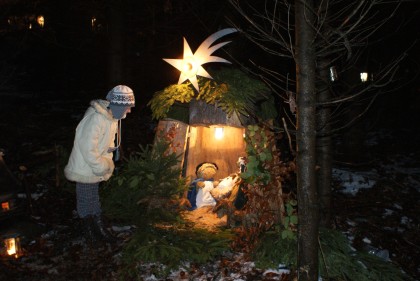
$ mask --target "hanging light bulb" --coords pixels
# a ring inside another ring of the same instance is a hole
[[[215,138],[218,139],[222,139],[223,137],[224,132],[224,128],[222,127],[215,127]]]

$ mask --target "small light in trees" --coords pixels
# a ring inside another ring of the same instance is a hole
[[[37,22],[40,27],[43,28],[45,23],[45,20],[43,16],[41,15],[40,14],[37,18]]]
[[[95,30],[96,26],[96,21],[97,21],[96,17],[92,17],[91,20],[91,26],[92,30]]]
[[[367,82],[369,77],[368,73],[366,72],[361,72],[360,74],[360,78],[362,82]]]
[[[335,66],[333,66],[329,68],[330,75],[330,79],[332,82],[336,81],[338,77],[337,72]]]

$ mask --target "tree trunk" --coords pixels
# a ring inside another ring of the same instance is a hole
[[[331,224],[331,196],[332,174],[332,151],[331,128],[331,108],[328,106],[322,106],[318,108],[317,117],[317,135],[318,133],[317,142],[317,165],[320,169],[317,173],[317,184],[320,207],[320,225],[328,228]],[[328,70],[329,62],[325,59],[321,59],[319,62],[319,71],[320,81],[318,89],[318,102],[321,103],[330,100],[331,96],[329,85],[329,68]]]
[[[297,87],[297,167],[297,181],[298,215],[299,224],[298,229],[298,280],[305,280],[312,281],[318,279],[318,232],[319,214],[316,181],[315,164],[316,166],[316,153],[315,148],[316,138],[315,105],[316,101],[315,74],[315,51],[312,45],[314,42],[314,34],[313,25],[315,20],[313,12],[314,5],[312,1],[308,0],[295,0],[296,51],[295,55],[296,63]]]
[[[124,84],[124,40],[125,42],[124,33],[124,17],[123,10],[122,1],[118,1],[108,0],[107,3],[108,32],[108,67],[107,71],[108,81],[108,88],[111,88],[119,84]]]

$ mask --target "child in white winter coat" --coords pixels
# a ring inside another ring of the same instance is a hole
[[[85,113],[83,118],[79,123],[76,129],[74,144],[67,164],[64,170],[65,175],[68,180],[76,182],[77,211],[82,223],[84,235],[92,242],[97,239],[112,242],[114,239],[104,226],[101,216],[101,208],[99,198],[99,183],[107,180],[111,177],[114,170],[113,152],[118,150],[121,140],[121,120],[125,118],[127,113],[131,113],[131,109],[135,104],[135,98],[132,89],[124,85],[118,85],[109,92],[105,100],[94,100],[90,102],[90,106]]]

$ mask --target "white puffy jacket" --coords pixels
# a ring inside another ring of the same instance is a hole
[[[70,155],[68,163],[64,170],[65,175],[68,180],[83,183],[94,183],[108,180],[111,176],[114,170],[114,163],[112,159],[112,152],[109,152],[109,148],[115,146],[114,143],[118,125],[118,121],[112,117],[112,113],[108,109],[109,102],[104,100],[95,100],[90,102],[90,106],[87,110],[83,118],[77,126],[76,131],[73,148]]]

